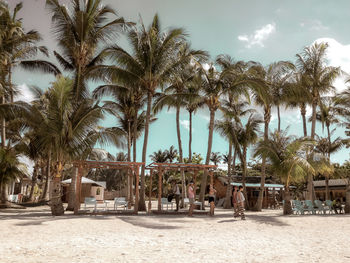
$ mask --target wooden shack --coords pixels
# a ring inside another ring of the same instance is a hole
[[[342,201],[345,201],[346,193],[346,189],[349,183],[349,179],[330,179],[328,184],[329,186],[330,200],[339,199]],[[326,184],[325,180],[318,180],[320,181],[315,181],[313,182],[315,191],[316,198],[320,200],[326,200]]]

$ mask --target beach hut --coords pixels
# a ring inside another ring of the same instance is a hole
[[[96,198],[97,201],[103,201],[104,199],[104,191],[106,188],[106,182],[96,181],[90,179],[85,177],[82,177],[82,182],[81,180],[82,186],[80,199],[83,203],[86,196],[87,197],[92,197]],[[67,180],[62,181],[63,189],[63,202],[68,202],[69,198],[69,187],[71,183],[71,179],[67,179]]]
[[[330,179],[328,184],[329,186],[330,200],[339,199],[342,201],[345,201],[346,193],[346,189],[349,183],[348,179]],[[313,182],[315,191],[316,198],[320,200],[326,200],[326,184],[325,180],[319,180]]]

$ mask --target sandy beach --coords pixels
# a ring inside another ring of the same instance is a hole
[[[247,220],[233,219],[231,211],[217,209],[215,217],[201,216],[193,217],[168,215],[158,216],[85,215],[77,216],[68,213],[64,216],[58,217],[52,217],[47,206],[23,209],[12,209],[0,210],[0,231],[1,235],[0,256],[0,263],[25,262],[29,263],[50,262],[185,262],[350,262],[349,238],[350,234],[350,215],[322,215],[282,216],[282,210],[265,210],[260,213],[247,212]]]

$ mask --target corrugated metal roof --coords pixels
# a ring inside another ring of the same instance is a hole
[[[348,184],[348,179],[330,179],[329,182],[329,186],[344,186]],[[325,187],[325,180],[321,180],[317,181],[314,181],[313,183],[315,187]]]
[[[280,184],[265,184],[265,188],[284,188],[284,185]],[[259,188],[261,184],[259,183],[245,183],[246,187],[252,187]],[[238,183],[234,182],[232,183],[231,184],[231,185],[238,186],[242,185],[242,183]]]
[[[103,188],[107,188],[104,186],[106,185],[101,182],[97,182],[85,177],[82,177],[82,184],[91,184],[103,187]],[[61,182],[63,184],[69,184],[71,183],[71,179],[68,179]]]

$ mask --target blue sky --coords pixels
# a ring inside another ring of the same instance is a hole
[[[302,51],[303,47],[311,44],[315,41],[325,41],[329,43],[328,63],[333,66],[341,66],[346,72],[350,72],[350,35],[348,31],[350,12],[350,1],[342,0],[333,1],[317,0],[304,1],[300,0],[289,1],[271,0],[252,0],[242,1],[234,0],[230,1],[226,0],[215,1],[207,0],[126,0],[107,0],[103,3],[108,3],[116,9],[120,15],[131,21],[139,21],[141,15],[145,24],[149,24],[155,13],[159,14],[163,28],[174,27],[185,27],[193,48],[207,50],[213,59],[220,54],[229,54],[237,60],[253,60],[258,61],[265,65],[278,60],[286,60],[295,61],[295,54]],[[25,0],[23,8],[19,15],[23,18],[26,29],[37,29],[43,36],[43,42],[51,51],[55,49],[55,42],[50,31],[50,16],[44,6],[45,0]],[[159,149],[165,149],[173,145],[177,148],[177,142],[175,124],[175,112],[163,110],[158,116],[158,120],[151,125],[148,150],[148,155]],[[194,117],[192,151],[201,153],[205,158],[207,143],[209,113],[204,109],[198,112]],[[36,85],[44,89],[48,87],[53,78],[49,76],[19,71],[14,74],[14,80],[22,89],[25,97],[31,97],[25,86]],[[282,111],[282,128],[289,126],[289,134],[302,135],[302,124],[299,112],[295,110]],[[181,112],[181,130],[185,157],[188,153],[188,116],[187,112]],[[215,133],[213,144],[213,151],[227,153],[227,142]],[[333,155],[332,160],[341,163],[349,158],[349,151],[345,149]],[[335,84],[339,92],[345,88],[343,79],[338,79]],[[277,127],[275,111],[270,126],[271,131]],[[142,138],[138,141],[138,159],[141,160]],[[338,128],[334,136],[345,136],[343,128]],[[111,126],[115,125],[115,121],[109,117],[105,123]],[[321,125],[317,123],[317,133],[323,137]],[[21,1],[15,0],[8,0],[11,7]],[[107,147],[110,152],[115,153],[118,149]],[[125,46],[125,41],[122,37],[119,42]],[[310,134],[310,123],[307,130]],[[96,86],[91,85],[91,90]],[[69,3],[65,0],[61,3]]]

